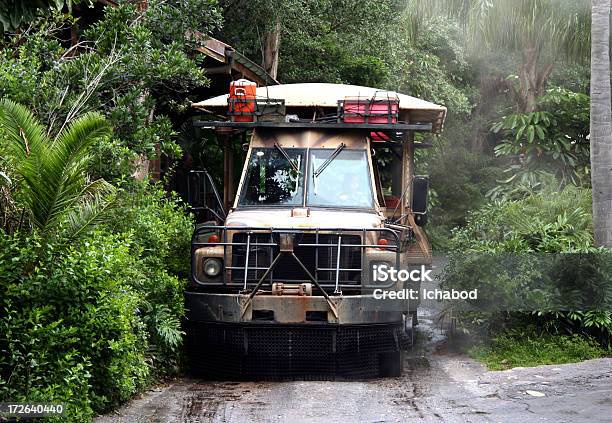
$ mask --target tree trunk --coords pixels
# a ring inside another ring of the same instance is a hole
[[[281,24],[279,19],[277,19],[273,30],[266,35],[264,42],[264,68],[269,75],[275,80],[277,76],[279,53],[281,32]]]
[[[518,105],[518,111],[521,113],[530,113],[536,111],[538,98],[544,94],[544,87],[549,76],[552,71],[553,67],[552,63],[547,64],[542,70],[538,70],[538,62],[540,57],[539,48],[534,41],[523,50],[522,57],[522,63],[519,69],[519,87],[518,92],[515,88],[515,93]]]
[[[610,0],[592,0],[591,51],[590,128],[591,177],[593,192],[593,211],[594,233],[596,246],[612,247],[612,118],[610,74],[609,31]]]

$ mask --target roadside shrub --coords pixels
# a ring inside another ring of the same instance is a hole
[[[36,236],[22,238],[0,233],[0,400],[62,402],[68,405],[65,418],[69,421],[88,421],[95,412],[100,412],[121,401],[125,401],[148,381],[149,371],[145,354],[149,346],[146,328],[138,314],[139,294],[125,282],[130,279],[127,271],[138,264],[130,253],[129,242],[117,236],[94,235],[84,242],[60,249],[51,244],[42,244]]]
[[[467,225],[454,231],[448,265],[444,273],[442,286],[462,290],[478,289],[479,299],[462,305],[477,313],[464,314],[466,329],[494,333],[503,327],[512,326],[513,321],[525,315],[535,315],[568,333],[585,333],[596,337],[604,344],[609,343],[612,326],[612,251],[593,248],[590,190],[569,185],[560,192],[543,191],[520,200],[498,201],[470,214]]]
[[[551,189],[532,195],[520,200],[508,201],[496,201],[470,213],[467,225],[453,231],[452,249],[464,252],[489,252],[524,253],[529,252],[562,253],[587,252],[592,250],[593,241],[591,207],[591,190],[569,185],[560,191]]]
[[[128,284],[140,294],[139,309],[150,336],[151,344],[148,356],[156,373],[165,374],[175,372],[180,362],[180,354],[182,343],[181,321],[184,315],[183,289],[190,272],[190,242],[194,224],[191,216],[186,213],[185,207],[174,193],[169,196],[160,185],[152,185],[145,182],[133,182],[118,199],[118,206],[112,212],[106,228],[110,231],[131,239],[130,250],[131,255],[139,258],[139,266],[132,270]]]
[[[11,237],[0,230],[0,400],[67,403],[66,421],[89,421],[92,416],[128,399],[150,382],[153,377],[176,372],[181,359],[184,276],[188,276],[190,239],[193,226],[191,218],[175,198],[167,198],[161,187],[144,184],[135,184],[121,194],[105,225],[71,245],[61,242],[44,242],[36,234],[26,235],[20,232]]]
[[[175,372],[179,363],[182,340],[183,295],[184,279],[189,274],[190,240],[193,224],[182,205],[173,197],[168,198],[161,186],[133,182],[123,190],[106,218],[109,223],[98,225],[99,232],[85,234],[70,244],[61,237],[42,239],[36,230],[31,233],[19,232],[11,236],[0,230],[0,400],[64,403],[68,405],[64,419],[68,421],[89,421],[93,415],[107,410],[138,392],[155,376]]]
[[[152,184],[134,181],[125,189],[117,200],[117,207],[111,211],[106,228],[115,233],[129,234],[133,240],[132,251],[135,255],[140,256],[147,266],[167,270],[170,274],[183,278],[189,277],[190,269],[190,243],[194,225],[192,217],[187,214],[185,206],[175,193],[168,194],[160,184]]]

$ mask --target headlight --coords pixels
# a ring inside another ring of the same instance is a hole
[[[222,264],[220,260],[213,258],[209,258],[204,261],[204,272],[207,276],[212,277],[218,276],[222,269]]]

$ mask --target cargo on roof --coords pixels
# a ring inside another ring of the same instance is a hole
[[[323,83],[300,83],[298,84],[285,84],[263,87],[258,87],[256,92],[258,97],[265,98],[284,99],[286,108],[337,108],[338,101],[350,97],[371,97],[383,95],[397,96],[399,103],[400,119],[413,123],[432,123],[432,132],[438,133],[442,130],[447,108],[412,96],[399,93],[381,90],[376,88],[352,85]],[[193,107],[206,111],[216,113],[228,107],[228,93],[192,104]]]

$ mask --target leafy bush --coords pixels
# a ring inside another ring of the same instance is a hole
[[[591,208],[591,193],[589,189],[568,185],[561,192],[551,189],[529,196],[521,200],[493,202],[469,214],[467,226],[454,230],[452,246],[454,250],[465,252],[539,252],[556,253],[585,252],[590,251],[593,244]]]
[[[61,402],[68,404],[66,418],[70,421],[87,421],[94,412],[100,412],[120,401],[126,400],[146,383],[150,372],[145,356],[148,346],[146,327],[138,316],[139,293],[128,285],[129,271],[138,264],[130,253],[129,242],[116,236],[95,235],[86,242],[59,251],[51,244],[44,244],[35,236],[24,238],[6,236],[0,231],[0,400],[22,401]]]
[[[190,245],[194,224],[192,218],[187,214],[185,205],[175,193],[168,194],[161,185],[134,181],[125,189],[117,200],[117,207],[111,211],[106,227],[113,232],[130,234],[134,242],[134,254],[140,256],[149,267],[167,269],[170,274],[180,277],[187,278],[190,273]]]
[[[569,185],[560,192],[547,191],[535,194],[520,200],[496,202],[470,214],[467,226],[454,231],[449,264],[445,270],[442,286],[458,289],[479,289],[479,299],[471,303],[470,307],[483,313],[469,316],[475,318],[480,329],[487,328],[494,332],[502,325],[508,325],[512,319],[526,314],[537,314],[572,333],[586,332],[607,343],[612,332],[611,316],[612,302],[612,252],[593,248],[590,190]]]
[[[547,90],[547,94],[540,98],[538,105],[540,110],[528,113],[515,113],[504,116],[492,126],[492,132],[501,134],[504,138],[495,148],[495,154],[499,157],[512,158],[512,164],[506,171],[508,178],[490,192],[493,199],[499,196],[508,197],[515,185],[526,185],[537,191],[542,187],[542,175],[553,174],[564,183],[570,182],[588,184],[590,171],[589,142],[589,95],[558,88]]]
[[[160,186],[135,183],[120,193],[116,206],[109,215],[109,223],[99,228],[112,235],[95,232],[82,237],[70,246],[56,239],[44,241],[35,232],[27,237],[22,231],[10,237],[0,230],[0,400],[55,402],[64,402],[69,405],[66,418],[70,421],[88,421],[92,416],[128,399],[158,375],[176,371],[180,358],[182,339],[183,296],[184,278],[189,272],[189,247],[193,222],[175,198],[168,198]]]
[[[465,147],[448,142],[436,146],[425,160],[417,159],[418,171],[430,174],[431,222],[426,229],[434,248],[438,250],[445,250],[449,249],[448,240],[451,235],[451,228],[464,225],[469,211],[481,207],[486,201],[485,195],[494,185],[501,172],[495,165],[492,159],[484,155],[468,151]],[[421,165],[424,160],[425,167]]]
[[[130,285],[142,295],[139,307],[150,334],[153,347],[148,354],[153,363],[157,372],[165,373],[174,371],[179,361],[182,342],[181,321],[184,314],[183,301],[183,293],[185,282],[190,273],[190,242],[194,224],[191,216],[187,214],[185,208],[175,194],[169,196],[160,185],[151,185],[145,182],[133,182],[119,197],[117,207],[112,210],[106,228],[110,231],[131,239],[131,254],[135,257],[139,257],[139,265],[130,279]]]

